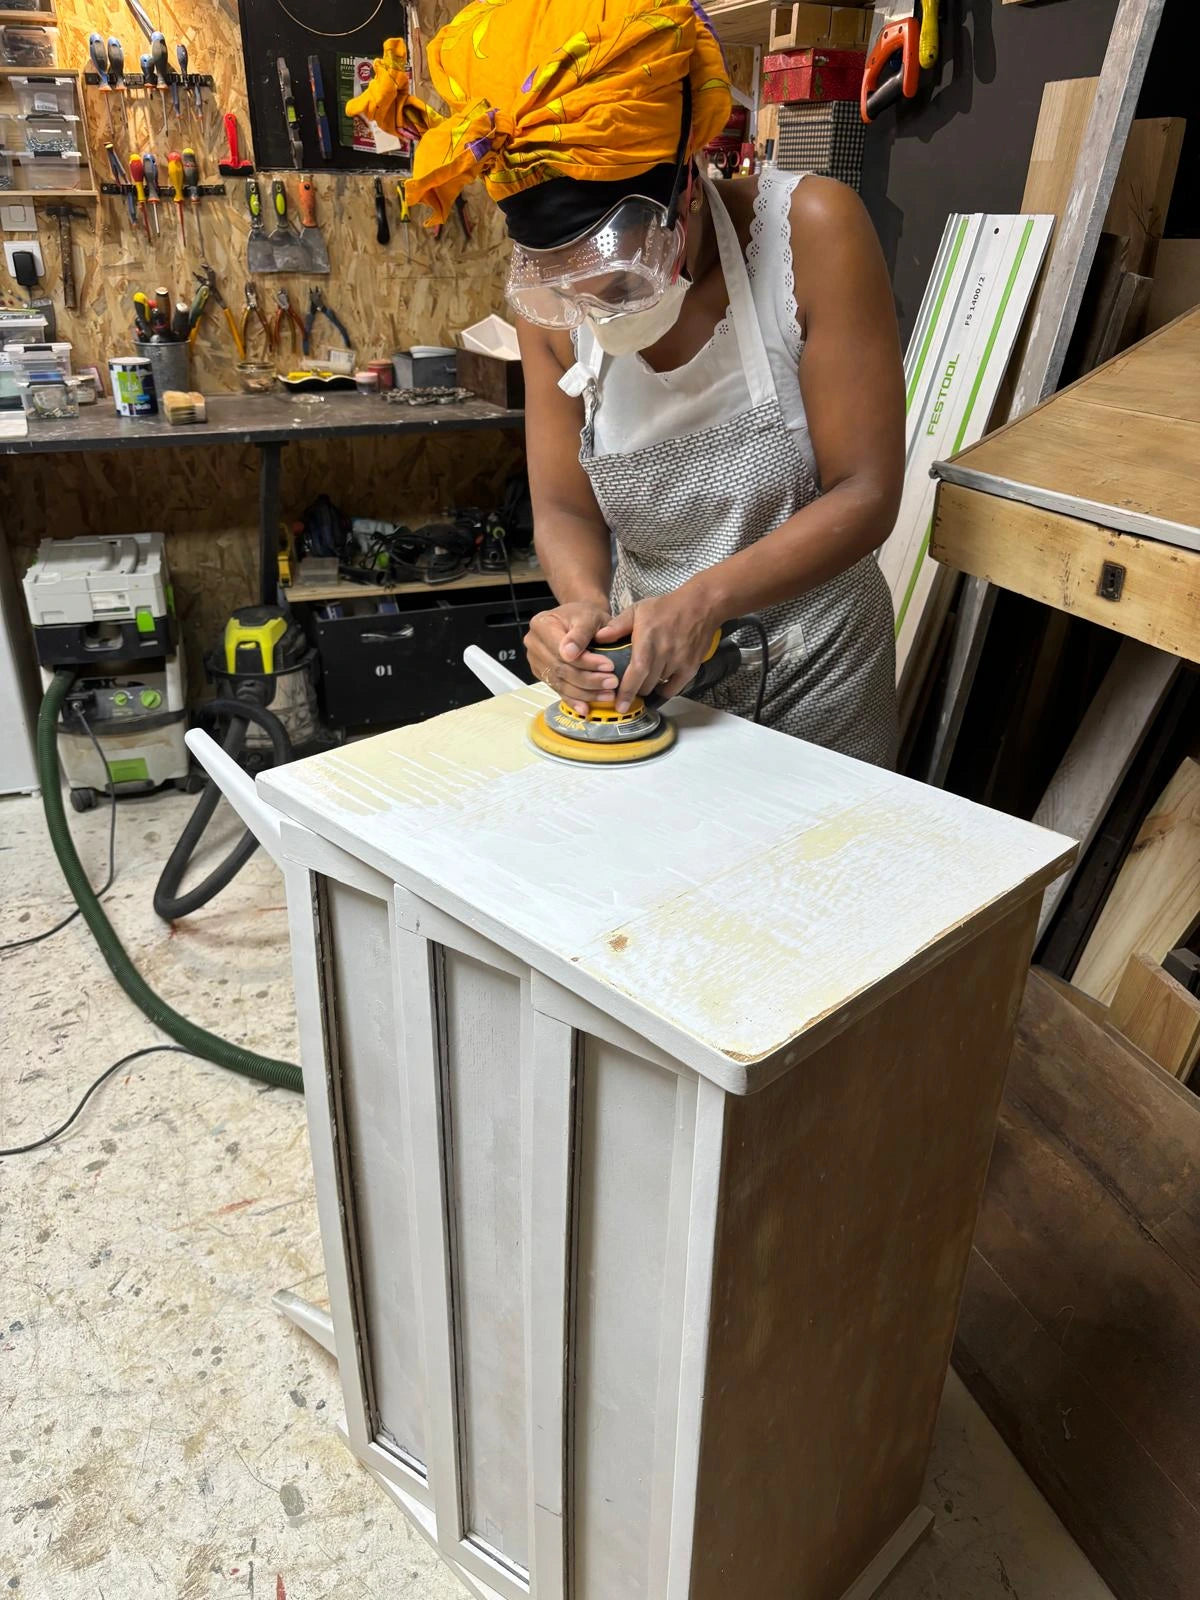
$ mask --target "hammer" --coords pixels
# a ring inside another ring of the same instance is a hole
[[[84,219],[87,215],[86,211],[64,204],[46,206],[47,214],[57,219],[61,260],[61,275],[64,307],[71,312],[77,309],[77,298],[74,271],[72,235],[72,218]]]

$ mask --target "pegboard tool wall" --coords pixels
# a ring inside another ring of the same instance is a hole
[[[189,645],[193,686],[202,683],[199,662],[231,609],[252,600],[256,591],[256,451],[206,449],[0,460],[0,521],[20,573],[43,537],[163,529]],[[466,192],[475,234],[468,244],[455,220],[436,244],[416,220],[409,226],[411,257],[404,250],[393,186],[386,189],[393,242],[376,245],[372,181],[369,177],[314,170],[319,215],[329,246],[333,274],[320,281],[364,358],[387,355],[414,342],[449,342],[454,330],[502,310],[508,248],[498,212],[477,186]],[[284,511],[297,516],[322,489],[364,516],[435,515],[447,505],[486,503],[521,456],[511,435],[477,434],[466,447],[452,436],[411,441],[318,442],[284,452]],[[200,256],[193,219],[187,216],[187,249],[181,248],[172,205],[165,208],[161,235],[151,247],[116,198],[85,202],[91,220],[74,224],[79,311],[67,314],[61,307],[58,236],[52,220],[39,211],[39,230],[47,271],[44,289],[56,298],[60,337],[71,340],[81,367],[131,352],[131,293],[163,284],[188,295]],[[168,101],[170,146],[164,146],[160,105],[150,111],[134,93],[127,101],[128,139],[115,109],[118,148],[153,149],[164,167],[167,148],[196,147],[205,180],[218,181],[217,165],[225,150],[222,116],[229,109],[238,116],[244,149],[249,142],[248,102],[236,0],[147,0],[146,10],[167,36],[172,63],[177,42],[186,42],[191,72],[214,74],[215,90],[205,92],[202,121],[188,99],[179,124]],[[205,253],[230,304],[241,315],[248,224],[241,181],[231,179],[227,198],[202,201]],[[75,69],[87,65],[87,37],[92,31],[121,38],[132,71],[146,43],[123,0],[58,0],[60,62]],[[207,393],[236,390],[235,355],[222,317],[210,310],[195,348],[194,382]],[[258,279],[260,299],[273,314],[275,289],[284,285],[302,310],[312,279],[271,276]],[[101,96],[85,93],[93,151],[102,167],[108,131]],[[426,39],[459,8],[454,0],[423,0],[419,16]]]
[[[941,52],[932,91],[883,113],[867,131],[861,193],[879,233],[891,271],[903,339],[909,338],[949,212],[1013,212],[1019,209],[1045,82],[1100,74],[1119,0],[1069,0],[1058,4],[1002,5],[996,0],[942,0]]]

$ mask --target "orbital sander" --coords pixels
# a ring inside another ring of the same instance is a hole
[[[677,734],[674,724],[662,712],[663,697],[653,694],[635,699],[627,712],[619,713],[614,705],[592,704],[587,715],[582,717],[564,700],[551,703],[533,719],[528,733],[537,750],[556,759],[583,764],[631,764],[656,757],[673,747]],[[754,720],[760,719],[768,662],[765,630],[759,617],[735,618],[716,632],[696,676],[679,693],[683,695],[696,694],[725,680],[742,666],[745,655],[731,634],[743,628],[754,628],[760,634],[762,670]],[[612,663],[612,672],[620,681],[629,667],[633,644],[628,640],[614,645],[590,644],[589,652],[604,656]]]

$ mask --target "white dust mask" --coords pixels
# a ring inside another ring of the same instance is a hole
[[[689,283],[681,273],[654,304],[644,309],[602,317],[591,314],[586,321],[601,349],[613,357],[632,354],[652,346],[667,334],[678,320]]]

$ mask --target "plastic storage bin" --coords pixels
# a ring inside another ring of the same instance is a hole
[[[8,24],[0,27],[0,61],[8,65],[35,69],[54,66],[56,62],[57,28]]]
[[[17,119],[23,143],[27,152],[36,156],[78,155],[78,119],[58,117],[46,118],[31,118]]]
[[[16,189],[44,192],[61,191],[72,191],[87,187],[85,180],[87,171],[80,154],[52,155],[40,156],[27,153],[19,158],[14,175]]]
[[[79,414],[78,395],[68,379],[56,374],[42,374],[27,380],[18,380],[18,389],[25,414],[30,421],[59,421],[77,418]]]
[[[11,157],[5,150],[0,150],[0,192],[9,191],[15,188],[14,167]]]
[[[37,77],[12,76],[7,80],[21,117],[59,116],[64,117],[77,115],[75,82],[72,78],[59,76]]]

